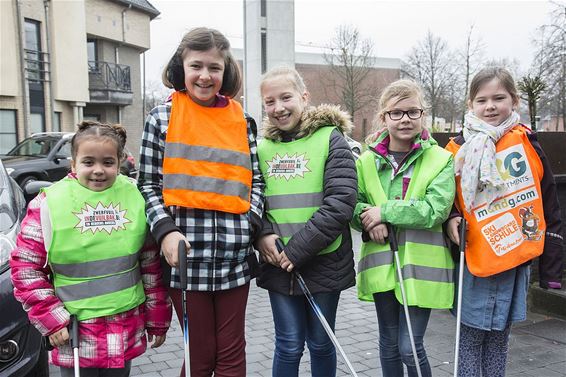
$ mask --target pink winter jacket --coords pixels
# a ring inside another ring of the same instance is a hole
[[[163,284],[158,249],[153,240],[148,237],[140,252],[141,275],[146,296],[146,302],[137,307],[119,314],[82,321],[79,325],[79,344],[80,367],[89,368],[123,368],[126,361],[130,360],[144,353],[147,344],[146,335],[164,335],[168,330],[171,319],[171,305],[166,288]],[[49,335],[67,326],[69,322],[70,315],[54,292],[54,288],[49,279],[50,268],[47,264],[47,253],[44,243],[44,232],[49,231],[50,224],[45,224],[46,198],[45,194],[41,192],[29,205],[18,236],[16,249],[12,250],[10,264],[15,298],[21,302],[29,317],[31,323],[44,335]],[[73,355],[70,344],[62,346],[51,351],[51,360],[54,365],[65,367],[73,367]],[[40,213],[42,210],[44,215],[42,225]]]

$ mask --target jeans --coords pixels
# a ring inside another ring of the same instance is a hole
[[[311,372],[313,377],[336,377],[336,354],[335,347],[322,326],[318,318],[309,304],[305,296],[290,296],[269,292],[270,299],[275,327],[275,347],[272,377],[291,377],[298,376],[300,360],[303,354],[305,340],[309,349],[311,361]],[[312,295],[330,326],[334,331],[336,313],[340,292],[320,293]]]
[[[379,327],[379,351],[383,377],[404,377],[403,364],[407,365],[408,377],[414,377],[418,376],[414,360],[408,329],[402,304],[398,302],[393,290],[386,292],[373,294],[376,309]],[[432,373],[423,344],[423,340],[430,315],[430,309],[426,309],[413,306],[409,306],[409,313],[420,367],[423,377],[431,377]]]

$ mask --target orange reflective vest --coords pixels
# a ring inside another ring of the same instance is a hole
[[[460,183],[460,176],[456,176],[457,192],[456,204],[468,223],[465,254],[468,267],[473,276],[487,277],[510,269],[529,261],[543,252],[546,225],[544,217],[540,182],[543,176],[543,167],[539,157],[527,137],[528,129],[522,125],[517,125],[499,140],[496,145],[496,166],[505,184],[504,195],[496,200],[488,207],[485,197],[476,198],[476,205],[470,213],[465,210]],[[452,139],[445,148],[455,155],[460,147]]]
[[[166,138],[163,166],[163,193],[164,201],[167,206],[175,205],[185,207],[220,211],[237,214],[249,211],[252,179],[252,172],[250,150],[248,142],[247,125],[241,105],[229,98],[227,107],[204,107],[197,104],[184,92],[175,92],[172,97],[172,108]]]

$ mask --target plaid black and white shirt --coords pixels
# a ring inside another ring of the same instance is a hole
[[[251,197],[251,208],[248,213],[238,214],[174,206],[165,206],[162,193],[162,183],[163,179],[162,168],[165,146],[166,133],[171,112],[171,102],[153,108],[146,118],[140,152],[140,165],[138,185],[146,201],[147,218],[152,233],[159,243],[168,232],[179,230],[191,244],[191,252],[188,259],[188,283],[187,290],[204,291],[215,291],[229,289],[244,285],[251,280],[249,258],[255,257],[251,244],[251,216],[261,219],[264,205],[264,183],[259,166],[255,136],[249,120],[247,130],[253,171]],[[178,270],[173,267],[171,275],[171,288],[181,288]]]

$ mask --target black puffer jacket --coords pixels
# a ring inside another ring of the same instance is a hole
[[[299,130],[291,134],[285,134],[267,121],[264,122],[264,138],[286,142],[310,135],[323,126],[334,125],[339,129],[332,132],[329,143],[329,153],[324,170],[324,198],[322,206],[315,212],[302,230],[294,234],[285,247],[286,254],[295,267],[302,275],[312,293],[340,291],[355,285],[355,273],[349,222],[352,218],[357,196],[357,176],[353,155],[342,133],[348,132],[352,127],[349,115],[337,107],[328,105],[308,108],[304,113]],[[266,262],[262,262],[257,280],[258,286],[276,292],[289,295],[299,295],[303,293],[291,274]],[[316,255],[331,243],[342,233],[342,242],[337,251],[320,256]],[[267,219],[264,212],[263,225],[260,236],[275,233],[271,224]]]

